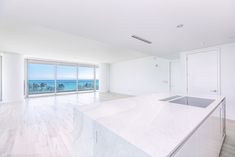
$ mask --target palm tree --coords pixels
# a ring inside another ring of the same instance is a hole
[[[37,83],[33,83],[33,91],[38,91],[39,85]]]
[[[63,90],[64,88],[64,84],[60,83],[62,84],[59,84],[57,88],[59,89],[57,90]]]
[[[43,89],[43,88],[47,86],[47,84],[42,82],[41,84],[40,82],[40,87],[42,91]]]

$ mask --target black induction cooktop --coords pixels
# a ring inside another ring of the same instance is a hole
[[[186,96],[184,97],[178,98],[168,102],[184,105],[193,106],[204,108],[205,108],[211,104],[211,103],[215,101],[212,99],[199,98],[195,97],[190,97]]]

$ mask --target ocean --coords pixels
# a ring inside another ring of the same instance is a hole
[[[83,79],[85,80],[78,80],[78,86],[76,80],[57,80],[56,87],[57,92],[69,92],[76,91],[78,87],[78,91],[83,91],[94,90],[94,80],[88,80]],[[29,95],[36,94],[50,93],[54,93],[55,89],[55,81],[53,80],[29,80],[28,83],[28,89]],[[99,90],[99,80],[96,80],[96,90]]]

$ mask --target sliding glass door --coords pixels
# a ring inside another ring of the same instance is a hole
[[[62,65],[58,65],[57,68],[57,75],[56,86],[57,92],[72,92],[77,90],[77,66],[70,66]]]
[[[78,78],[78,90],[81,91],[94,90],[95,79],[94,74],[95,74],[94,71],[94,67],[79,67],[78,70],[79,73]]]
[[[96,76],[98,79],[98,75],[96,71],[97,67],[93,65],[82,65],[74,63],[63,63],[50,61],[30,60],[26,60],[26,78],[27,82],[26,87],[26,96],[36,95],[43,94],[53,94],[67,92],[74,92],[95,91],[99,89],[99,80],[96,80]]]
[[[55,65],[47,64],[39,64],[29,63],[28,66],[28,94],[30,95],[39,94],[54,93],[55,91]]]
[[[0,101],[2,101],[2,56],[0,56]]]
[[[95,69],[95,74],[96,74],[95,78],[96,82],[96,90],[99,90],[99,86],[100,76],[100,69],[101,68],[97,67]]]

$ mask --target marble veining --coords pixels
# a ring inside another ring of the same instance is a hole
[[[92,128],[81,128],[82,124],[85,124],[89,126],[89,122],[86,121],[76,112],[79,107],[94,103],[127,97],[128,96],[110,93],[103,94],[95,93],[87,93],[83,94],[80,94],[34,98],[28,99],[22,102],[6,103],[0,104],[0,157],[66,157],[81,156],[82,151],[78,152],[79,144],[80,139],[84,138],[83,141],[90,141],[89,145],[82,144],[83,148],[82,147],[83,152],[89,152],[91,156],[94,150],[91,146],[93,138],[93,132]],[[83,137],[82,134],[86,134]]]
[[[23,102],[7,103],[0,104],[0,157],[4,157],[8,156],[15,157],[101,157],[159,157],[168,156],[171,151],[196,127],[213,109],[222,98],[217,98],[213,104],[206,108],[199,108],[180,105],[173,105],[166,102],[159,102],[158,100],[167,96],[156,94],[144,96],[134,97],[110,93],[87,93],[85,94],[45,97],[27,99]]]
[[[125,140],[137,148],[141,150],[150,156],[155,157],[164,157],[168,156],[172,153],[174,149],[178,147],[185,139],[203,120],[214,109],[218,106],[219,102],[222,102],[223,97],[214,97],[215,101],[210,105],[206,108],[201,108],[190,106],[171,104],[173,103],[159,101],[159,100],[171,95],[165,94],[151,94],[153,95],[142,96],[111,101],[99,103],[91,106],[83,106],[78,110],[97,123],[108,129],[116,135]]]

